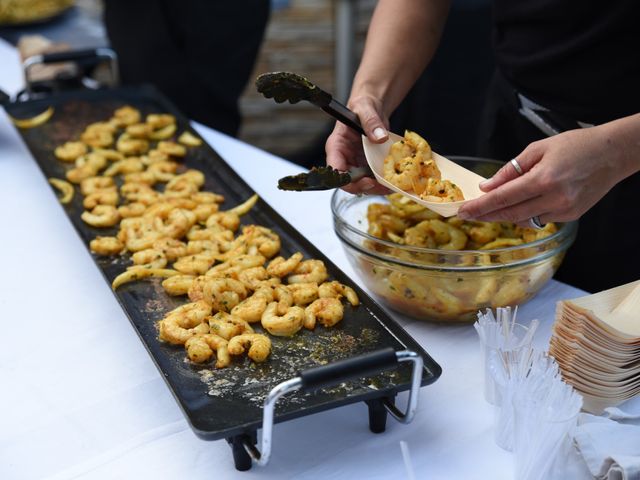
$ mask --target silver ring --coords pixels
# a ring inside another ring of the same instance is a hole
[[[539,216],[534,216],[529,219],[529,223],[531,227],[537,230],[539,230],[543,229],[545,225],[542,224],[540,220]]]
[[[516,171],[519,175],[523,175],[524,173],[523,169],[521,167],[515,158],[510,161],[510,162]]]

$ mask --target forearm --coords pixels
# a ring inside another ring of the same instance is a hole
[[[373,15],[368,33],[362,60],[353,83],[351,98],[359,96],[371,96],[381,100],[384,113],[388,117],[406,95],[433,56],[440,38],[449,8],[449,0],[380,0]]]
[[[612,167],[618,170],[620,175],[620,179],[625,178],[639,171],[640,171],[640,113],[615,120],[599,126],[595,127],[602,136],[607,148],[611,153]]]

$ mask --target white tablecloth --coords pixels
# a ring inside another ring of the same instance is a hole
[[[225,441],[208,442],[198,439],[192,432],[156,368],[24,144],[2,110],[0,114],[0,200],[2,273],[0,277],[0,340],[0,479],[87,478],[284,479],[393,479],[406,476],[399,443],[402,439],[408,443],[417,479],[512,479],[512,457],[493,442],[493,409],[483,400],[478,341],[472,326],[437,326],[391,314],[441,365],[444,373],[436,383],[422,389],[416,419],[408,426],[389,419],[386,433],[374,435],[369,431],[365,404],[348,406],[276,425],[271,464],[242,473],[235,471],[230,449]],[[195,126],[206,139],[261,196],[357,282],[356,278],[332,229],[329,207],[330,192],[297,194],[276,190],[276,179],[301,169],[297,166],[207,128]],[[552,280],[533,301],[520,308],[520,319],[538,318],[543,323],[535,341],[542,347],[548,342],[556,300],[578,296],[582,291]],[[0,87],[14,93],[22,83],[15,50],[0,40]]]

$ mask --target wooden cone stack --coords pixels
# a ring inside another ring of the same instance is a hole
[[[598,414],[606,407],[617,405],[640,393],[640,280],[625,285],[580,298],[558,302],[549,352],[556,360],[560,367],[564,380],[582,394],[584,398],[583,410]]]

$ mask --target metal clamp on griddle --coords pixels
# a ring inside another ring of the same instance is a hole
[[[353,378],[375,374],[396,367],[399,362],[409,361],[413,362],[411,385],[407,407],[405,412],[400,411],[392,402],[385,400],[384,405],[388,412],[399,421],[405,424],[411,422],[417,409],[418,395],[422,377],[423,360],[420,355],[412,351],[401,351],[397,352],[392,348],[386,348],[378,351],[326,365],[312,368],[299,372],[299,376],[280,383],[270,391],[264,402],[263,411],[262,435],[259,449],[248,440],[243,441],[244,448],[251,458],[260,466],[265,466],[269,461],[271,453],[275,405],[279,398],[286,394],[299,390],[310,391],[334,385]]]
[[[111,48],[102,48],[66,51],[46,54],[33,55],[25,59],[23,63],[23,71],[25,82],[25,88],[24,92],[27,98],[31,98],[37,89],[38,82],[36,82],[32,79],[31,70],[34,66],[39,65],[51,64],[68,62],[77,64],[79,66],[93,66],[102,61],[106,60],[109,67],[109,80],[106,85],[113,87],[117,86],[119,79],[117,60],[117,56]],[[81,75],[80,82],[82,87],[92,89],[100,88],[104,85],[89,76]],[[54,83],[72,79],[57,79],[55,78],[50,81]]]

